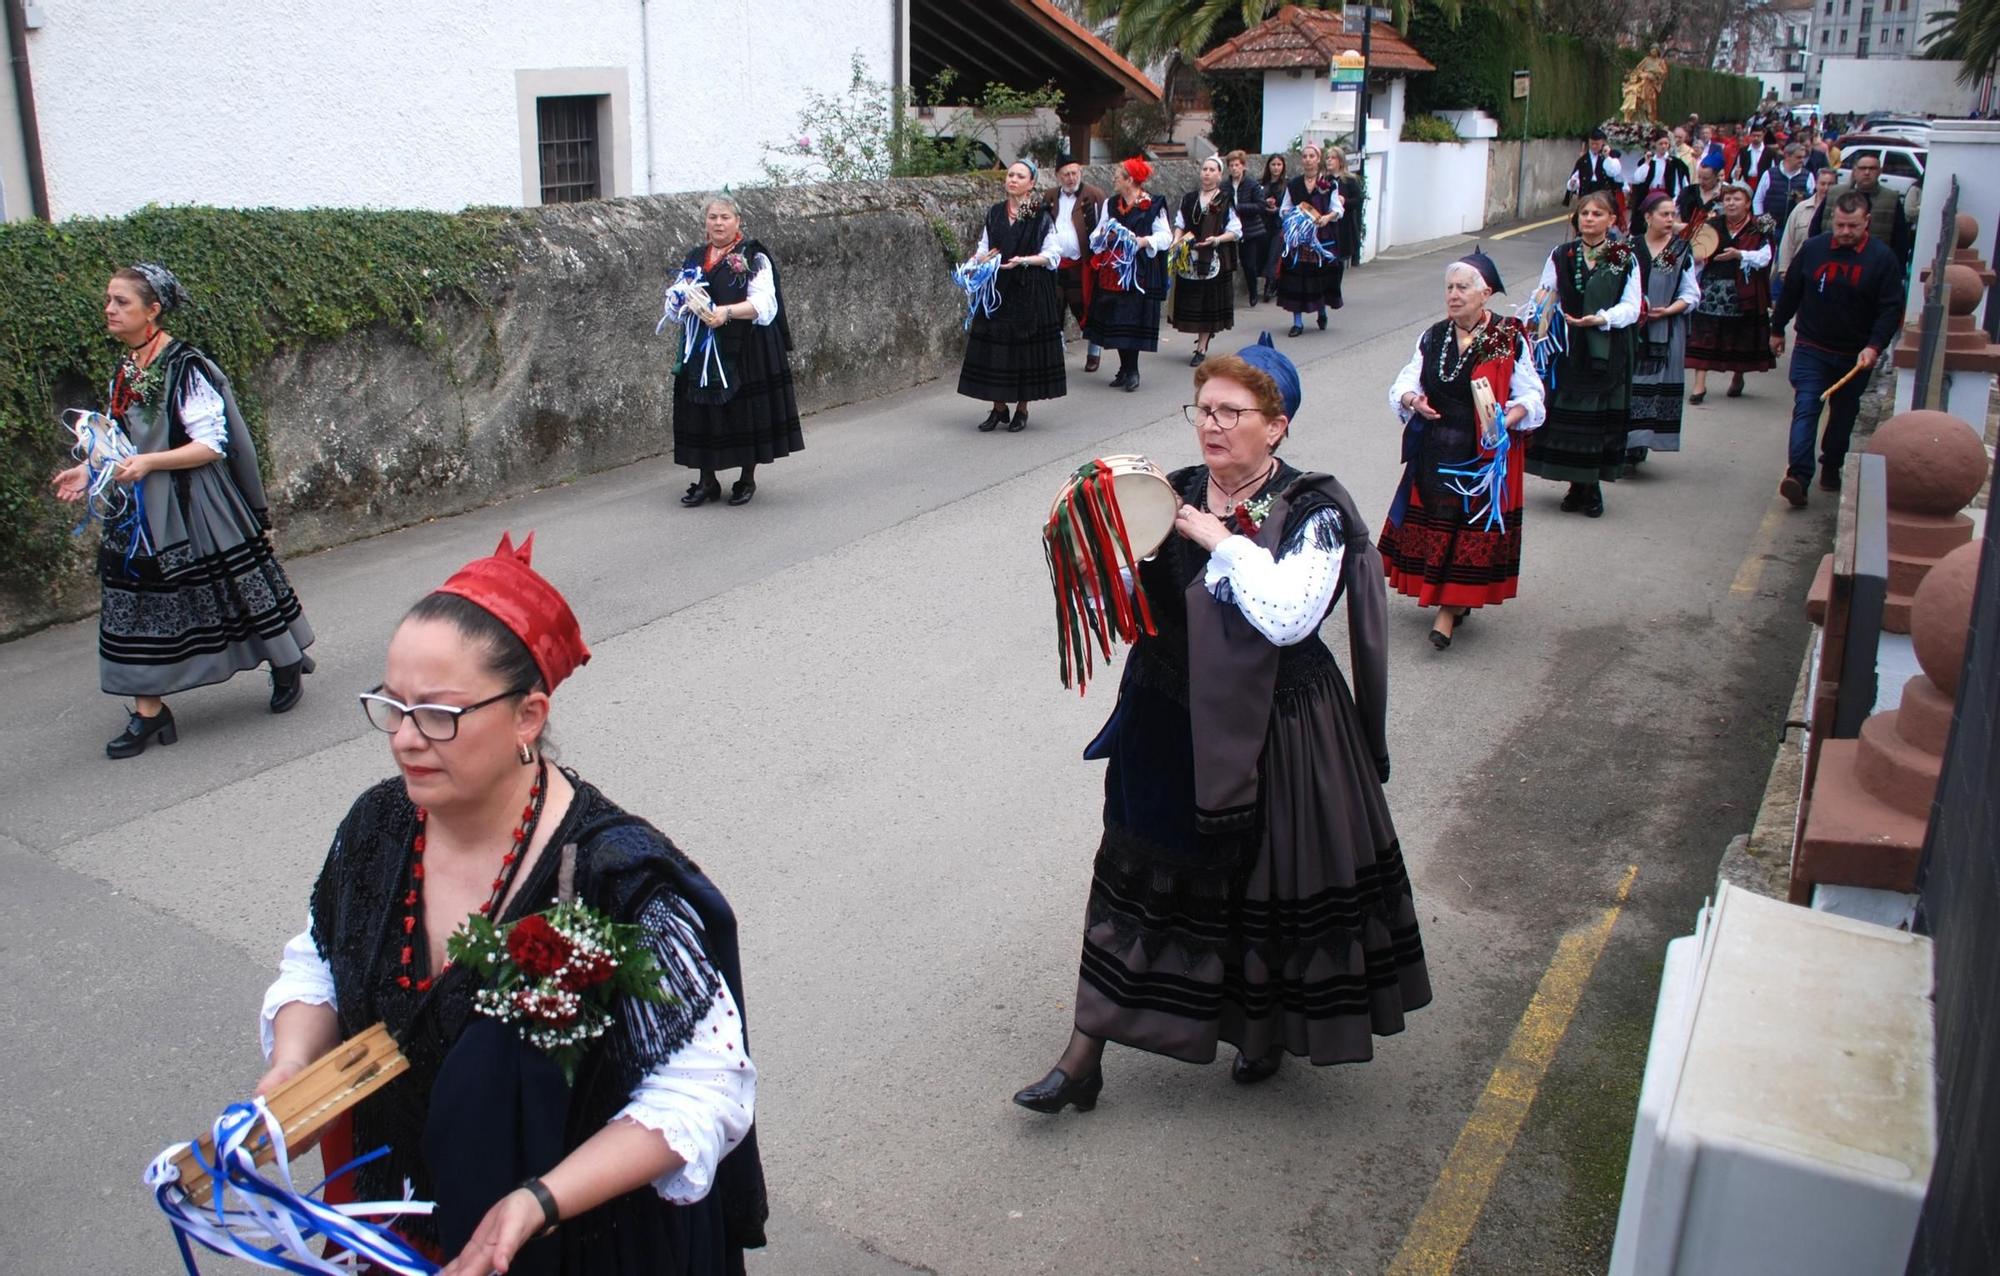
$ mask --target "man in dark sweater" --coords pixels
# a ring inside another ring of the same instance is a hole
[[[1799,336],[1789,370],[1795,394],[1787,473],[1778,490],[1795,508],[1807,505],[1806,484],[1812,479],[1814,440],[1823,393],[1857,365],[1864,371],[1830,398],[1824,435],[1820,442],[1820,488],[1839,491],[1841,469],[1871,370],[1899,329],[1906,301],[1902,265],[1890,248],[1869,233],[1870,206],[1866,196],[1848,190],[1831,199],[1832,232],[1805,240],[1786,271],[1784,287],[1771,315],[1771,346],[1775,355],[1784,352],[1784,328],[1796,316]]]

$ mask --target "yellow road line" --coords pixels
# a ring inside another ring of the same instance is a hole
[[[1566,213],[1541,221],[1513,228],[1488,237],[1493,240],[1502,240],[1561,222],[1567,221],[1572,214]]]
[[[1755,593],[1770,557],[1777,528],[1785,516],[1786,510],[1774,502],[1760,523],[1744,559],[1730,586],[1731,597],[1747,597]]]
[[[1639,867],[1628,865],[1612,903],[1589,927],[1564,936],[1513,1035],[1388,1272],[1393,1276],[1448,1276],[1471,1235],[1569,1025],[1586,986],[1628,898]]]

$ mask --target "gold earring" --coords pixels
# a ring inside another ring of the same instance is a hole
[[[531,765],[534,761],[534,755],[528,744],[522,742],[518,747],[519,762],[523,765]]]

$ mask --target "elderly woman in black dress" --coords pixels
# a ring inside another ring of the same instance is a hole
[[[100,685],[107,694],[133,697],[125,731],[105,745],[111,759],[133,758],[153,742],[175,744],[178,728],[164,697],[268,664],[271,674],[270,711],[285,713],[299,701],[314,634],[265,534],[270,524],[254,442],[226,376],[206,354],[160,326],[188,298],[173,272],[155,262],[116,271],[105,288],[105,328],[127,347],[108,388],[108,414],[122,426],[136,453],[118,466],[114,478],[129,502],[129,516],[107,520],[97,562],[102,601],[99,616]],[[78,502],[87,494],[88,466],[82,463],[57,473],[52,481],[58,499]]]
[[[1260,344],[1204,363],[1195,375],[1196,402],[1186,408],[1203,461],[1170,476],[1182,500],[1172,537],[1139,571],[1158,632],[1133,645],[1112,717],[1085,756],[1107,759],[1103,829],[1090,890],[1072,1036],[1052,1071],[1013,1097],[1036,1112],[1094,1108],[1104,1085],[1102,1054],[1108,1040],[1193,1063],[1211,1062],[1222,1042],[1237,1048],[1233,1079],[1246,1084],[1270,1077],[1287,1052],[1323,1065],[1371,1058],[1373,1035],[1395,1033],[1431,996],[1409,882],[1382,787],[1388,776],[1383,568],[1352,498],[1333,476],[1300,471],[1274,455],[1300,405],[1297,372],[1264,336]],[[1353,690],[1317,630],[1343,592],[1347,598]]]
[[[745,1248],[761,1245],[766,1201],[752,1128],[756,1082],[745,1035],[734,916],[716,887],[662,834],[570,771],[551,766],[543,749],[555,690],[590,654],[567,602],[528,562],[531,539],[469,564],[409,611],[388,644],[381,684],[359,698],[369,723],[383,732],[397,775],[364,791],[341,822],[310,898],[308,928],[288,942],[262,1014],[266,1094],[347,1039],[384,1022],[411,1068],[351,1112],[353,1150],[387,1152],[354,1172],[361,1199],[417,1198],[438,1203],[434,1216],[407,1216],[398,1228],[455,1276],[507,1272],[583,1276],[670,1272],[680,1276],[738,1276]],[[473,916],[514,924],[565,901],[634,928],[659,969],[664,1000],[616,999],[609,1028],[587,1047],[570,1080],[514,1027],[474,1009],[487,977],[449,958],[447,940]]]
[[[693,358],[676,367],[673,426],[675,463],[700,471],[680,501],[692,508],[721,498],[718,469],[741,468],[727,502],[733,506],[748,504],[754,496],[756,467],[804,448],[788,355],[793,345],[777,267],[768,247],[744,236],[737,204],[727,196],[716,196],[704,206],[705,242],[688,250],[682,267],[700,270],[713,307],[701,319],[712,330],[723,376],[703,375],[704,362]]]
[[[1029,160],[1018,160],[1006,170],[1006,198],[988,209],[973,260],[997,259],[999,307],[995,313],[972,315],[957,391],[962,396],[989,401],[993,408],[977,428],[986,433],[1004,425],[1009,432],[1023,431],[1029,422],[1028,402],[1059,398],[1067,392],[1062,330],[1063,300],[1056,276],[1062,257],[1053,216],[1036,196],[1036,168]]]

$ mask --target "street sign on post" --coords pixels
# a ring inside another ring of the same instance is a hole
[[[1358,51],[1349,50],[1336,55],[1330,67],[1330,87],[1335,91],[1359,91],[1365,79],[1367,63]]]
[[[1512,79],[1512,97],[1517,100],[1529,98],[1531,77],[1530,69],[1515,69]]]

